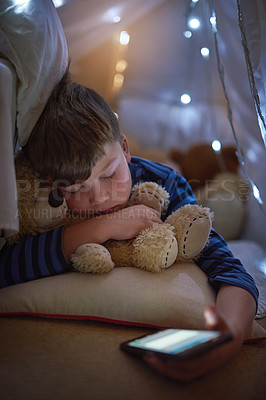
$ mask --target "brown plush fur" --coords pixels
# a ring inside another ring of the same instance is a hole
[[[34,209],[35,205],[39,192],[40,183],[40,179],[38,175],[32,169],[29,163],[24,156],[22,152],[19,152],[17,156],[15,161],[16,173],[16,178],[18,198],[19,226],[19,233],[13,236],[8,239],[9,243],[16,243],[23,237],[40,233],[40,228],[35,221],[34,216]]]

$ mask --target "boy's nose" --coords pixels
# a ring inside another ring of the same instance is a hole
[[[93,194],[91,194],[90,198],[90,202],[92,206],[98,205],[102,204],[108,200],[109,200],[110,197],[108,192],[103,192],[95,190]]]

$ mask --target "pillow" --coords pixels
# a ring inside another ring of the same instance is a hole
[[[112,271],[104,275],[90,274],[83,274],[76,272],[70,272],[25,283],[8,287],[0,290],[0,314],[22,314],[53,317],[76,318],[89,318],[120,322],[124,321],[147,326],[179,326],[183,328],[204,328],[204,322],[201,310],[209,303],[215,301],[215,293],[207,281],[206,276],[196,265],[192,264],[176,264],[164,272],[160,273],[152,273],[134,268],[116,268]]]
[[[206,275],[193,263],[177,263],[163,273],[153,273],[133,268],[116,268],[112,272],[102,275],[81,274],[76,272],[71,272],[59,275],[8,287],[0,290],[0,315],[25,315],[45,317],[77,319],[88,319],[158,328],[163,327],[171,327],[193,329],[204,329],[203,309],[206,305],[215,301],[215,293],[207,281]],[[250,339],[266,337],[266,331],[255,322],[249,336]]]

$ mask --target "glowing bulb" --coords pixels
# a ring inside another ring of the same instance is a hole
[[[219,140],[214,140],[212,143],[212,147],[214,151],[219,152],[221,149],[221,144]]]
[[[213,16],[211,17],[210,18],[210,22],[212,25],[216,24],[216,18],[217,17]]]
[[[211,18],[210,16],[210,24],[211,22],[213,32],[216,33],[217,31],[216,21],[216,17],[214,13]]]
[[[200,51],[202,56],[206,58],[209,57],[209,52],[210,54],[209,48],[205,47],[202,47]]]
[[[263,204],[263,202],[260,195],[260,191],[259,190],[255,184],[252,185],[253,193],[254,196],[260,204]]]
[[[113,22],[116,23],[120,22],[121,20],[120,16],[114,16],[113,18]]]
[[[196,3],[200,0],[192,0],[192,3]]]
[[[187,38],[191,38],[192,36],[192,32],[188,30],[187,30],[183,32],[183,35]]]
[[[120,36],[120,42],[122,45],[126,45],[128,44],[130,40],[130,36],[127,31],[121,31]]]
[[[124,72],[128,65],[127,61],[125,60],[119,60],[116,64],[116,70],[119,72]]]
[[[258,189],[254,184],[253,189],[253,193],[255,198],[258,199],[260,196],[260,194]]]
[[[124,78],[123,74],[118,73],[116,74],[115,74],[113,82],[113,86],[118,88],[122,87],[124,82]]]
[[[189,27],[192,29],[198,29],[200,27],[200,23],[199,19],[195,18],[193,18],[189,20],[188,23]]]
[[[182,94],[180,98],[181,102],[184,104],[189,104],[191,101],[191,97],[187,94]]]

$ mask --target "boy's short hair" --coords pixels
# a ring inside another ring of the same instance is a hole
[[[108,143],[112,143],[116,141],[121,143],[121,136],[117,117],[103,98],[93,90],[72,81],[68,69],[60,81],[55,87],[46,105],[42,114],[34,128],[27,144],[23,149],[28,159],[31,163],[34,169],[43,177],[48,177],[55,181],[59,181],[66,186],[71,185],[78,181],[84,181],[90,176],[92,169],[95,164],[104,154],[104,145]]]

